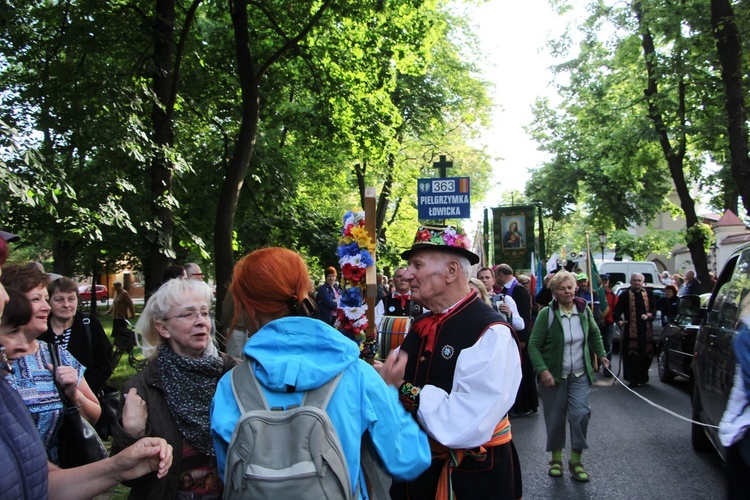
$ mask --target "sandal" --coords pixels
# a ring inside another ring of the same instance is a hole
[[[573,478],[574,479],[581,482],[587,482],[591,479],[588,474],[584,469],[580,462],[575,464],[569,461],[569,470]]]
[[[562,462],[558,460],[553,460],[549,462],[550,467],[548,473],[549,476],[554,477],[562,477],[563,473],[562,468]]]

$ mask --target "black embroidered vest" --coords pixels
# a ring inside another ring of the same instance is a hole
[[[384,313],[385,316],[410,316],[410,312],[413,307],[415,310],[413,317],[417,317],[423,313],[423,308],[415,303],[410,299],[407,303],[405,307],[401,308],[401,302],[400,298],[394,298],[393,295],[388,295],[383,299]]]
[[[488,305],[473,293],[471,298],[461,303],[448,313],[447,317],[438,328],[434,352],[424,352],[427,342],[414,332],[407,335],[401,347],[402,352],[407,352],[409,356],[405,372],[405,380],[417,386],[434,385],[449,393],[453,385],[453,377],[459,353],[464,349],[473,346],[490,326],[502,322],[502,318]],[[419,324],[420,318],[414,323]]]

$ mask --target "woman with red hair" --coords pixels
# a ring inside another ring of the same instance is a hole
[[[336,286],[337,273],[335,268],[328,266],[325,270],[325,283],[319,287],[316,296],[316,300],[319,312],[319,318],[330,325],[334,325],[336,319],[340,296],[340,293]]]
[[[430,465],[431,457],[427,437],[399,402],[397,388],[387,385],[376,371],[359,357],[359,347],[328,324],[315,318],[315,307],[307,297],[312,288],[306,265],[297,253],[283,248],[266,248],[250,253],[236,264],[231,289],[235,304],[236,315],[241,316],[250,336],[244,347],[245,362],[234,368],[247,377],[256,379],[269,406],[283,408],[301,404],[306,392],[320,387],[341,374],[341,378],[331,396],[326,410],[340,441],[348,466],[351,491],[355,493],[358,483],[363,485],[360,460],[362,436],[368,430],[374,447],[390,473],[401,480],[413,480]],[[219,382],[211,407],[211,430],[222,480],[230,474],[224,468],[229,444],[241,413],[232,390],[232,374],[226,374]]]

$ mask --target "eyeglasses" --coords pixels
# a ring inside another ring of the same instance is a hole
[[[189,277],[194,277],[194,276],[203,278],[204,276],[204,274],[202,273],[190,273]]]
[[[208,310],[203,310],[199,311],[186,311],[182,313],[172,316],[166,317],[169,319],[177,319],[190,322],[195,322],[199,317],[204,320],[209,320],[210,314]]]

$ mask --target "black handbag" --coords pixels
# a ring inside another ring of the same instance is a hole
[[[98,400],[101,406],[102,411],[99,419],[94,426],[95,429],[101,439],[106,440],[113,435],[113,429],[117,420],[117,414],[120,398],[120,390],[110,386],[106,386],[96,394]]]
[[[108,457],[107,450],[91,424],[82,417],[78,407],[68,402],[64,394],[58,387],[63,405],[62,424],[58,431],[58,462],[61,468],[71,468],[94,462]],[[57,369],[61,364],[57,345],[49,344],[49,350],[53,366],[53,376],[56,380]]]

